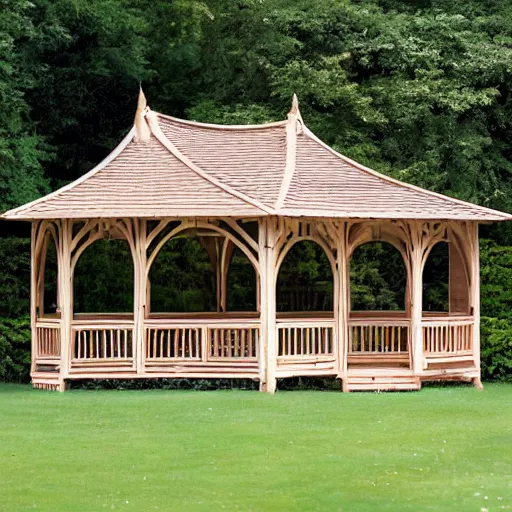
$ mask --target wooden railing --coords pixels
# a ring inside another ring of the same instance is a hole
[[[349,333],[348,364],[389,364],[403,366],[410,366],[410,321],[403,312],[364,312],[351,314],[349,321]]]
[[[113,320],[102,319],[97,321],[73,320],[72,333],[71,367],[90,366],[96,364],[115,366],[132,366],[134,353],[133,340],[133,322],[124,320]]]
[[[56,363],[60,360],[61,347],[60,324],[60,320],[56,319],[38,319],[36,323],[36,352],[35,357],[37,362],[44,362],[50,365],[52,361]]]
[[[299,314],[289,313],[276,318],[277,358],[277,376],[280,377],[336,375],[338,370],[337,365],[336,324],[332,314],[310,313]]]
[[[391,318],[386,319],[381,317],[379,318],[351,318],[349,322],[349,354],[362,353],[374,354],[397,353],[395,354],[408,353],[409,339],[409,319]]]
[[[473,327],[474,321],[473,317],[452,316],[448,317],[424,317],[422,321],[423,341],[423,349],[426,357],[467,356],[472,355],[473,349]]]
[[[201,347],[202,341],[202,328],[183,326],[154,326],[146,328],[146,351],[145,355],[146,359],[201,359],[202,353]]]
[[[232,327],[215,327],[209,326],[208,331],[209,359],[225,358],[234,359],[257,359],[259,348],[259,327],[253,327],[242,326]]]
[[[259,353],[259,318],[236,318],[232,317],[218,318],[162,318],[150,318],[145,321],[145,358],[147,364],[181,360],[200,361],[204,362],[235,361],[257,362]]]
[[[334,354],[335,334],[335,320],[318,320],[302,318],[277,321],[278,357],[283,358],[300,358],[306,356],[331,356]]]

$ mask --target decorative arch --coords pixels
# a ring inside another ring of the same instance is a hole
[[[203,229],[212,231],[223,236],[244,252],[254,267],[259,276],[259,264],[258,260],[248,247],[252,247],[258,254],[258,245],[248,235],[243,237],[244,241],[249,245],[244,245],[241,241],[230,232],[215,224],[209,222],[197,221],[183,221],[159,240],[147,260],[146,269],[146,277],[148,276],[152,265],[162,247],[170,240],[180,234],[188,230]],[[146,243],[146,250],[149,250],[150,246],[155,240],[158,235],[165,229],[169,222],[161,223],[148,235]],[[240,230],[242,229],[237,225]]]
[[[229,241],[230,248],[222,252],[222,278],[224,281],[221,288],[221,302],[224,311],[258,311],[259,305],[259,278],[253,266],[245,254],[239,248],[234,246]],[[243,286],[239,286],[237,290],[243,290],[243,292],[237,291],[236,284],[240,284],[241,279],[245,279]],[[244,267],[248,270],[244,273]],[[240,305],[246,306],[241,309]]]
[[[212,262],[211,247],[207,247],[200,237],[176,236],[167,241],[159,251],[152,265],[146,282],[147,290],[147,298],[146,307],[148,312],[161,313],[196,313],[205,312],[210,313],[218,311],[218,297],[217,290],[219,285],[216,279],[216,262]]]
[[[408,247],[409,241],[400,224],[391,222],[381,222],[377,223],[367,222],[359,222],[350,224],[348,234],[348,259],[350,260],[355,250],[360,246],[370,242],[384,242],[389,244],[396,248],[402,256],[407,271],[408,279],[410,279],[411,264],[408,252]]]
[[[468,260],[468,256],[466,252],[455,234],[449,230],[445,240],[439,240],[432,244],[426,252],[422,267],[424,288],[429,285],[430,290],[435,289],[433,283],[428,283],[426,270],[428,270],[428,265],[433,255],[439,248],[442,243],[446,250],[446,259],[444,263],[445,268],[438,268],[436,274],[439,290],[442,286],[446,287],[444,300],[445,304],[444,308],[436,310],[442,313],[457,314],[470,314],[472,305],[471,302],[472,293],[471,276],[471,264]],[[428,302],[424,296],[423,305],[423,311],[429,311]]]
[[[122,240],[126,242],[128,247],[132,266],[132,282],[131,287],[132,291],[131,296],[132,304],[134,304],[136,291],[136,280],[138,261],[136,245],[137,219],[91,219],[82,223],[70,223],[69,229],[71,233],[69,237],[70,241],[69,247],[70,253],[70,273],[72,286],[71,291],[71,299],[72,311],[74,307],[75,273],[78,262],[86,250],[96,242],[105,239]],[[133,313],[133,305],[127,312]]]
[[[312,236],[297,236],[290,239],[286,245],[282,250],[277,259],[276,266],[276,275],[279,275],[280,268],[287,255],[290,251],[297,243],[307,241],[313,242],[322,248],[326,256],[329,261],[333,275],[334,276],[336,269],[336,261],[329,246],[324,242],[321,238]]]
[[[293,251],[293,249],[302,244],[311,244],[323,252],[329,272],[329,276],[325,276],[330,282],[330,289],[328,295],[326,292],[326,297],[328,296],[329,303],[328,311],[334,310],[335,300],[334,294],[335,286],[335,273],[336,269],[335,262],[329,257],[329,253],[326,251],[325,244],[320,243],[312,237],[306,236],[295,240],[287,245],[285,249],[281,252],[276,268],[276,301],[279,302],[283,275],[282,276],[283,264]],[[317,311],[324,310],[324,307],[319,307],[315,304],[309,303],[305,308],[303,300],[301,306],[296,305],[302,301],[296,298],[296,301],[292,300],[285,309],[287,311]],[[309,282],[308,285],[313,285],[314,288],[307,287],[307,294],[311,299],[311,291],[315,288],[318,283],[318,278],[315,283]],[[295,291],[299,292],[300,288],[298,285]],[[295,306],[291,307],[289,306],[295,302]],[[291,295],[295,298],[295,292]]]
[[[372,310],[377,311],[383,310],[387,311],[394,310],[407,312],[409,309],[409,298],[410,274],[408,270],[407,261],[403,251],[402,251],[394,244],[380,238],[369,240],[359,243],[354,247],[349,256],[350,278],[350,310],[360,311],[367,310],[363,307],[354,307],[354,283],[353,278],[354,266],[358,260],[357,255],[358,250],[360,251],[365,247],[371,247],[375,248],[381,244],[381,251],[386,259],[386,266],[391,263],[393,256],[399,258],[399,264],[401,268],[396,270],[403,274],[403,289],[394,289],[396,284],[400,282],[396,280],[387,279],[379,265],[379,260],[376,268],[381,281],[382,288],[372,283],[371,291],[373,295],[380,295],[380,302],[388,303],[389,307],[383,307],[372,308]],[[386,294],[382,295],[382,290],[391,292],[389,293],[386,301]],[[387,250],[393,252],[386,255]],[[394,303],[396,306],[392,307]]]
[[[48,256],[50,248],[53,247],[55,251],[56,278],[55,283],[55,311],[51,312],[58,312],[59,308],[59,259],[59,231],[60,227],[58,223],[55,224],[49,221],[45,221],[40,224],[38,232],[36,236],[36,306],[39,316],[46,314],[45,309],[47,309],[45,301],[47,278],[47,272]]]

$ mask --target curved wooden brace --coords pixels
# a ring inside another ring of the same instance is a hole
[[[226,311],[227,297],[227,289],[229,266],[230,261],[233,254],[234,245],[229,239],[225,239],[223,243],[221,251],[220,264],[220,305],[222,311]]]
[[[145,249],[148,250],[151,244],[154,240],[172,220],[168,219],[164,219],[159,221],[159,223],[151,232],[146,238]]]
[[[58,221],[43,221],[36,227],[36,242],[34,258],[36,289],[36,303],[41,307],[41,293],[44,280],[45,268],[48,246],[50,236],[53,240],[56,252],[58,269],[60,259],[59,240],[60,225]]]
[[[245,242],[259,255],[259,247],[257,242],[233,219],[227,218],[222,220],[227,224],[242,237]]]
[[[253,265],[256,272],[259,274],[259,264],[257,260],[248,248],[244,245],[235,237],[232,234],[218,226],[207,222],[189,222],[185,223],[183,222],[161,239],[153,251],[147,261],[146,270],[146,276],[148,276],[152,265],[158,254],[165,243],[183,231],[188,229],[201,228],[217,232],[234,243],[239,248],[243,251]]]
[[[71,262],[71,275],[73,276],[76,265],[78,260],[85,250],[87,248],[91,245],[98,240],[103,239],[104,235],[103,228],[99,228],[101,229],[96,233],[91,235],[90,234],[88,239],[84,243],[84,244],[80,246],[76,252],[72,257]]]
[[[449,243],[449,240],[444,236],[435,236],[430,240],[426,243],[428,244],[424,250],[422,258],[421,267],[421,272],[423,275],[424,268],[430,254],[435,245],[442,242]]]
[[[93,229],[98,225],[99,225],[100,221],[93,219],[89,219],[80,230],[73,238],[70,244],[70,252],[72,253],[76,248],[85,235]]]
[[[135,264],[137,257],[137,253],[133,229],[131,222],[126,223],[124,219],[120,219],[114,226],[124,235],[125,239],[129,245],[132,256],[133,263]]]
[[[46,235],[47,228],[50,224],[50,221],[44,220],[42,220],[37,229],[36,239],[35,250],[36,257],[38,257],[40,253],[40,251]]]

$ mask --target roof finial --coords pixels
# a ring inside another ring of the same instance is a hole
[[[135,134],[135,140],[138,142],[145,142],[150,139],[151,133],[148,125],[145,119],[145,116],[148,110],[146,98],[144,94],[141,85],[140,88],[137,108],[134,121],[136,133]]]
[[[297,114],[299,111],[299,104],[298,99],[296,94],[294,92],[292,100],[292,104],[290,112],[292,114]]]
[[[295,124],[297,133],[302,133],[302,127],[303,121],[299,109],[299,104],[298,99],[295,93],[293,95],[291,108],[288,114],[288,121]]]

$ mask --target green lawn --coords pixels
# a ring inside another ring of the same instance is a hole
[[[81,511],[112,510],[134,511],[291,510],[351,511],[402,510],[490,511],[512,510],[512,385],[487,385],[483,392],[467,387],[427,388],[418,393],[350,394],[319,392],[279,392],[275,397],[250,391],[70,391],[63,394],[31,390],[28,386],[0,385],[0,510]]]

